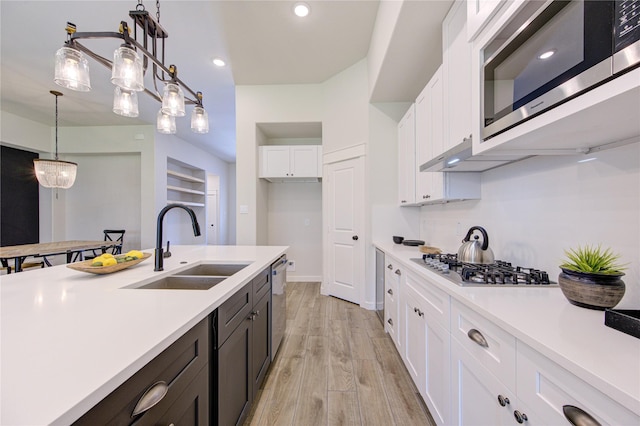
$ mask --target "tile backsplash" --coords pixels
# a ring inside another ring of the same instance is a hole
[[[420,216],[420,237],[428,244],[442,248],[446,252],[456,252],[469,227],[479,225],[487,230],[490,245],[497,259],[508,261],[518,265],[546,270],[552,279],[556,280],[564,250],[578,245],[599,244],[621,254],[623,263],[629,263],[624,280],[628,288],[619,308],[640,309],[640,142],[588,155],[535,157],[485,172],[480,175],[482,183],[482,199],[421,207]]]

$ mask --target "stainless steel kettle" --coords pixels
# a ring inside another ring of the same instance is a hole
[[[488,235],[485,229],[479,226],[473,226],[468,231],[465,238],[462,241],[462,245],[458,251],[458,261],[463,262],[477,264],[494,264],[495,262],[494,254],[489,246],[489,240]],[[482,243],[478,242],[479,237],[475,234],[472,242],[471,237],[475,230],[479,230],[483,237]]]

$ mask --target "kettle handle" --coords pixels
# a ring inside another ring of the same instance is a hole
[[[470,241],[470,238],[474,230],[477,230],[481,232],[483,237],[483,243],[481,247],[482,250],[486,250],[489,246],[489,240],[488,235],[485,229],[479,226],[472,226],[468,231],[465,237],[462,241],[463,243],[466,242]]]

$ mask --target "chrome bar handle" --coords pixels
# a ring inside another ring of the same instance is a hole
[[[480,331],[476,329],[470,329],[467,334],[470,339],[480,346],[486,348],[490,347],[489,346],[487,341]]]
[[[149,387],[138,401],[133,411],[131,416],[132,418],[138,415],[143,413],[159,403],[165,396],[168,391],[168,385],[163,381],[158,381]]]
[[[583,410],[577,407],[570,405],[563,405],[563,412],[565,417],[572,425],[577,426],[601,426],[601,424],[589,414]]]

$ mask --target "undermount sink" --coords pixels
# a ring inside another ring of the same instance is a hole
[[[125,287],[131,289],[157,289],[180,290],[207,290],[220,283],[230,276],[238,272],[248,266],[248,264],[200,264],[185,270],[163,278],[158,279],[150,283],[142,285],[137,284]]]
[[[226,279],[228,277],[198,276],[181,276],[174,275],[165,277],[144,285],[138,286],[131,286],[126,288],[145,289],[159,289],[182,290],[207,290]]]
[[[183,271],[174,274],[174,276],[217,276],[228,277],[238,272],[248,266],[248,264],[200,264]]]

